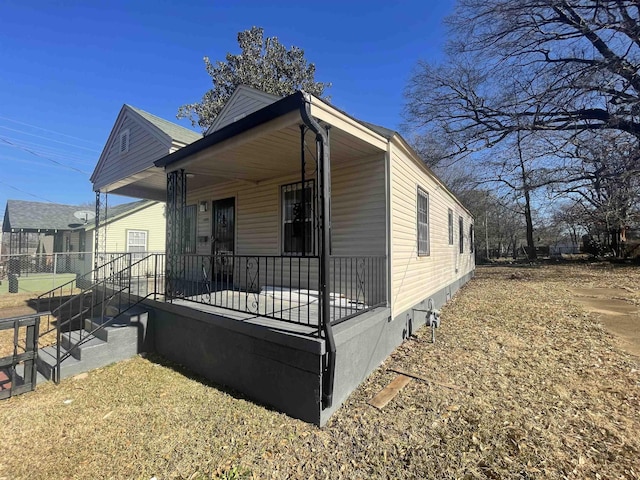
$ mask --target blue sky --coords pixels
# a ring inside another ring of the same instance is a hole
[[[304,49],[307,60],[316,64],[316,80],[334,83],[328,93],[336,106],[361,119],[396,129],[400,128],[404,86],[418,59],[434,60],[440,56],[443,42],[443,18],[453,10],[453,0],[305,2],[264,1],[108,1],[33,1],[7,0],[0,5],[0,202],[0,216],[9,198],[77,204],[95,201],[89,178],[123,102],[189,127],[189,122],[174,120],[179,105],[199,100],[211,84],[201,59],[207,54],[213,61],[223,60],[227,52],[238,53],[236,33],[255,25],[265,28],[265,36],[277,36],[285,46],[295,45]],[[112,196],[110,204],[128,200]]]

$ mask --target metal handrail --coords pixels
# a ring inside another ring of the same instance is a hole
[[[99,267],[57,287],[36,297],[36,309],[42,312],[42,303],[46,298],[48,301],[45,310],[52,312],[53,315],[57,314],[65,307],[70,305],[80,296],[92,291],[94,287],[94,278],[99,278],[101,271],[111,268],[126,257],[130,257],[132,253],[124,253],[105,263]],[[52,309],[52,302],[56,297],[55,293],[59,293],[58,298],[62,299],[65,295],[63,293],[67,288],[72,292],[69,299]],[[91,280],[89,287],[81,288],[79,294],[73,295],[74,283],[76,288],[78,288],[78,280]],[[51,315],[48,315],[49,321],[46,330],[40,333],[40,338],[54,330],[50,325],[50,321]]]
[[[133,268],[147,262],[152,257],[156,257],[160,254],[149,254],[115,273],[109,277],[106,277],[93,285],[92,289],[97,290],[101,287],[105,287],[113,284],[113,279],[121,279],[124,272],[128,271],[129,275],[127,275],[128,285],[115,291],[106,298],[103,297],[102,301],[95,303],[90,307],[63,322],[59,322],[57,325],[56,369],[57,373],[56,378],[59,382],[61,363],[71,356],[73,351],[79,347],[91,338],[99,331],[103,330],[112,323],[119,317],[140,303],[151,295],[156,295],[155,290],[142,297],[139,297],[136,302],[127,306],[124,310],[118,307],[118,313],[107,321],[102,323],[97,327],[89,331],[84,335],[80,333],[80,340],[76,343],[68,348],[66,354],[61,354],[61,343],[62,327],[70,324],[75,319],[85,314],[89,311],[93,312],[94,307],[101,307],[101,312],[103,319],[110,301],[127,291],[131,296],[131,272]],[[85,331],[81,327],[80,332]],[[154,278],[154,285],[157,283]],[[153,273],[157,275],[157,271]]]

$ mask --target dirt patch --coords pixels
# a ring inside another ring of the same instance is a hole
[[[588,312],[599,313],[610,316],[626,316],[633,315],[638,313],[638,307],[627,301],[616,299],[606,298],[580,297],[575,297],[575,301],[585,308]]]
[[[599,288],[596,287],[592,288],[571,288],[570,291],[577,295],[592,297],[607,298],[625,298],[629,297],[632,292],[628,289],[624,288]]]
[[[598,314],[603,325],[618,339],[620,346],[633,355],[640,357],[640,307],[632,302],[634,291],[630,289],[614,288],[595,288],[572,288],[568,290],[574,294],[574,301],[589,312]]]

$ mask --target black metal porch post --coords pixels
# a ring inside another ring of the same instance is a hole
[[[100,220],[100,191],[98,190],[96,191],[95,210],[95,218],[94,241],[94,247],[93,251],[94,261],[94,265],[93,263],[94,271],[98,269],[99,240]]]
[[[302,242],[301,255],[306,255],[306,214],[307,216],[306,207],[306,184],[305,171],[306,167],[305,156],[305,137],[306,127],[303,123],[301,126],[300,124],[301,138],[301,181],[302,185],[301,196],[301,203],[303,215],[302,224]]]
[[[184,251],[183,247],[184,243],[184,232],[183,225],[186,202],[186,173],[183,169],[167,173],[166,230],[166,269],[165,276],[166,296],[169,300],[175,298],[180,292],[180,283],[184,277],[184,268],[180,256]]]

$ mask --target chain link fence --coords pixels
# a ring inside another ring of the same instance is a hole
[[[0,255],[0,295],[11,293],[26,293],[45,292],[91,272],[94,268],[94,260],[101,266],[125,254],[121,252],[104,253],[98,254],[95,259],[92,252],[69,252],[65,253],[39,254],[22,254]]]

